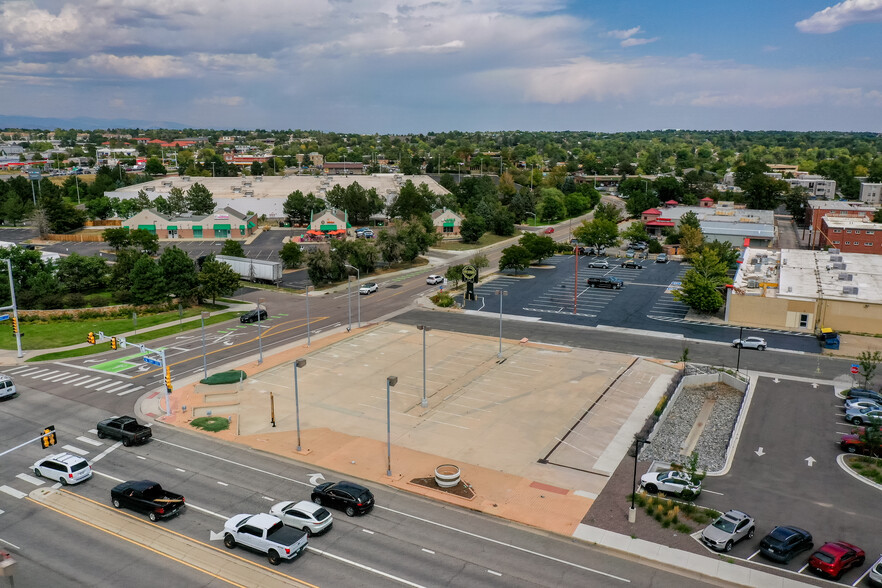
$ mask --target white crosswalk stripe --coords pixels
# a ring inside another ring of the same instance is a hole
[[[126,395],[132,392],[134,392],[138,390],[143,388],[143,386],[138,386],[138,387],[127,390],[117,393],[117,396],[121,396]]]
[[[31,366],[26,366],[22,367],[19,367],[12,370],[10,370],[6,373],[10,373],[13,374],[32,369],[35,369]]]
[[[95,377],[84,380],[83,380],[73,385],[76,386],[82,386],[91,383],[93,383],[99,380],[103,380],[103,378],[99,377]]]
[[[21,371],[16,374],[19,376],[23,376],[40,371],[41,371],[41,368],[35,368],[31,367],[31,368],[24,370],[26,371]]]
[[[63,445],[62,448],[73,453],[75,453],[79,455],[88,455],[89,451],[84,450],[74,446],[68,445]]]
[[[97,441],[86,437],[80,436],[76,438],[77,440],[94,446],[100,446],[98,447],[105,445],[101,441]]]
[[[94,389],[96,389],[96,391],[101,391],[107,388],[110,388],[114,386],[117,386],[120,382],[115,380],[111,380],[111,383],[103,385]]]
[[[82,374],[78,373],[73,373],[73,374],[54,380],[55,383],[69,383],[73,381],[78,380],[83,378]]]
[[[105,391],[105,392],[109,394],[111,393],[118,392],[126,388],[133,386],[134,385],[130,383],[126,383],[115,388],[112,388]]]
[[[45,381],[54,382],[63,379],[72,375],[70,372],[61,372],[61,373],[51,377],[52,378],[46,378]]]
[[[59,370],[52,370],[47,373],[37,376],[37,378],[45,381],[46,380],[59,374]]]
[[[63,383],[69,384],[73,384],[76,382],[82,381],[91,378],[91,376],[81,376],[74,379],[67,380],[67,381]]]
[[[0,488],[0,492],[3,492],[18,499],[21,499],[27,496],[27,494],[5,485],[1,485]]]
[[[98,378],[98,381],[86,382],[86,387],[96,389],[97,391],[97,387],[105,384],[108,382],[112,382],[115,380],[103,378]]]
[[[30,475],[21,473],[21,474],[16,475],[16,478],[20,479],[31,484],[35,486],[40,486],[44,484],[44,481],[40,479]]]

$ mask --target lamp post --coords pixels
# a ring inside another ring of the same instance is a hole
[[[424,325],[417,325],[417,328],[422,331],[423,335],[423,390],[421,402],[421,408],[428,408],[426,385],[426,373],[427,369],[426,356],[426,332],[432,329],[431,327]]]
[[[260,311],[261,309],[261,304],[265,303],[265,298],[258,298],[257,309],[258,334],[259,344],[259,358],[258,365],[262,364],[263,360],[262,351],[262,338],[261,315]]]
[[[459,167],[458,174],[458,183],[461,183],[461,174],[463,163],[464,162],[458,162]]]
[[[348,268],[354,269],[357,273],[357,287],[360,288],[360,270],[356,267],[349,264],[343,264]],[[357,300],[357,316],[358,328],[362,327],[361,326],[360,317],[360,294]],[[350,330],[351,328],[351,305],[350,307]]]
[[[300,452],[302,450],[301,443],[300,423],[299,414],[299,395],[297,369],[306,366],[306,359],[301,358],[294,361],[295,404],[297,437],[297,444],[296,451]]]
[[[347,292],[348,314],[348,323],[347,332],[351,332],[351,323],[352,325],[351,316],[351,275],[347,274]]]
[[[387,386],[386,385],[387,391],[387,470],[386,475],[391,477],[391,420],[390,397],[391,393],[390,389],[396,385],[398,380],[398,376],[388,376],[386,380]]]
[[[307,331],[307,347],[311,346],[310,345],[310,324],[309,301],[309,293],[311,286],[307,285],[306,290],[306,309]]]
[[[501,359],[502,355],[502,318],[503,316],[502,311],[503,297],[509,293],[505,290],[495,290],[495,294],[499,297],[500,304],[499,309],[499,349],[497,357]]]
[[[203,360],[203,364],[204,378],[208,379],[207,368],[206,348],[205,335],[205,319],[210,316],[210,312],[201,312],[201,320],[202,340]]]
[[[215,162],[213,161],[211,162],[212,168],[212,177],[215,177]]]
[[[738,344],[737,349],[736,373],[740,372],[739,371],[740,365],[740,358],[742,345]],[[739,332],[739,341],[743,341],[743,325]]]
[[[638,456],[640,449],[640,444],[650,444],[650,441],[647,440],[638,436],[635,436],[635,446],[634,469],[632,491],[632,499],[631,506],[629,510],[629,522],[633,524],[636,520],[635,498],[637,485],[636,481]]]

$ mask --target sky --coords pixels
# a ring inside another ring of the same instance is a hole
[[[669,129],[803,130],[882,131],[882,0],[742,0],[738,1],[632,0],[628,2],[580,0],[0,0],[0,115],[115,118],[172,121],[196,128],[237,129],[297,129],[360,133],[418,133],[452,131],[541,130],[623,131]]]

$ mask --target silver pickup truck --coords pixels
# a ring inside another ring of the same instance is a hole
[[[285,526],[281,519],[268,514],[238,514],[227,520],[224,526],[224,545],[231,549],[238,545],[250,550],[267,555],[268,561],[273,565],[278,565],[282,559],[294,559],[307,547],[308,539],[307,534],[299,530]]]

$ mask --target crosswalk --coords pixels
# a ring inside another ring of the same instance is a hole
[[[81,371],[74,370],[66,371],[62,369],[55,369],[38,367],[24,366],[4,372],[16,378],[22,377],[54,383],[89,389],[119,396],[124,396],[142,389],[144,386],[138,386],[133,383],[99,374],[93,372],[85,374]]]

